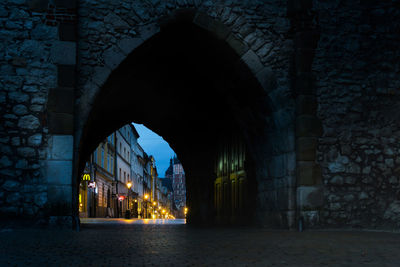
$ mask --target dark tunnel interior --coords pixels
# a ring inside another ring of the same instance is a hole
[[[269,112],[265,104],[265,93],[253,76],[251,72],[231,47],[225,42],[217,38],[211,33],[202,29],[191,23],[176,21],[167,25],[158,33],[132,52],[110,76],[97,96],[86,124],[80,144],[79,157],[80,171],[88,157],[100,141],[113,131],[130,122],[142,123],[163,137],[180,157],[186,171],[187,183],[187,204],[191,210],[188,223],[210,224],[215,222],[217,215],[215,199],[215,187],[217,156],[222,143],[228,148],[235,146],[234,142],[244,143],[246,155],[244,165],[246,172],[246,216],[251,218],[256,207],[257,184],[255,174],[254,142],[265,132],[265,117]],[[227,223],[241,221],[228,219],[229,215],[220,221]]]

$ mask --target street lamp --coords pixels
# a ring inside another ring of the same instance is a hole
[[[153,215],[152,216],[153,219],[155,219],[155,212],[157,203],[155,202],[151,203],[153,204],[152,211]]]
[[[127,196],[128,194],[127,198],[128,196],[128,201],[126,214],[126,218],[129,219],[131,215],[130,212],[129,204],[130,200],[129,201],[130,188],[132,187],[132,183],[130,182],[129,181],[126,185],[128,189],[128,193]]]
[[[145,199],[145,216],[146,218],[148,214],[146,213],[148,213],[147,206],[147,201],[149,197],[148,193],[147,195],[146,193],[144,197]]]

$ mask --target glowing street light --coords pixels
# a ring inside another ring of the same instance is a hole
[[[126,214],[126,218],[129,219],[131,217],[129,205],[130,199],[129,201],[130,189],[132,187],[132,183],[129,181],[126,185],[128,189],[128,199],[127,199],[128,201]]]
[[[146,219],[148,214],[146,213],[148,213],[147,206],[147,201],[149,197],[149,195],[147,194],[144,195],[145,201],[145,217]]]

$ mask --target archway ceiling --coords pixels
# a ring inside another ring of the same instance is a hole
[[[188,151],[209,154],[220,137],[231,131],[239,131],[254,134],[263,130],[265,126],[265,117],[269,111],[265,102],[266,98],[264,92],[233,50],[225,43],[203,30],[192,24],[176,24],[166,28],[139,47],[112,73],[95,101],[87,126],[87,149],[83,151],[87,156],[103,138],[123,125],[132,121],[144,124],[165,138],[179,155]]]

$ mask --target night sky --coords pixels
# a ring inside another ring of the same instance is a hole
[[[174,151],[170,147],[168,143],[160,136],[143,125],[134,123],[133,124],[140,136],[138,140],[139,143],[147,154],[150,156],[152,154],[155,159],[159,178],[160,177],[164,177],[165,172],[169,165],[169,159],[175,155]]]

